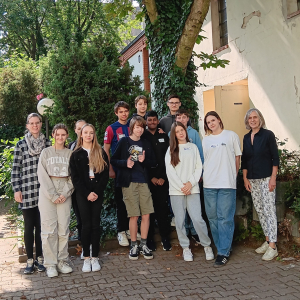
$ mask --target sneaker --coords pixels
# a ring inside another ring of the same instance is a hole
[[[264,254],[267,250],[269,247],[269,245],[267,241],[265,241],[260,247],[255,250],[256,253],[260,254]]]
[[[175,220],[175,216],[174,216],[171,221],[171,224],[169,224],[173,227],[176,227]]]
[[[207,260],[209,261],[214,259],[214,255],[211,247],[209,246],[205,247],[204,248],[205,253],[206,257],[206,261]]]
[[[91,272],[91,259],[89,258],[85,258],[84,261],[82,269],[82,272]]]
[[[269,261],[276,257],[277,256],[278,256],[277,246],[275,249],[274,249],[270,247],[269,246],[262,258],[262,260]]]
[[[146,259],[153,259],[153,256],[150,250],[147,246],[148,245],[143,245],[142,247],[138,247],[140,248],[140,252],[144,257]]]
[[[147,245],[148,249],[152,252],[152,251],[156,251],[156,245],[153,239],[149,239],[148,241],[147,239]]]
[[[57,266],[58,273],[59,272],[64,274],[71,273],[73,270],[71,266],[70,266],[68,262],[64,260],[60,260]]]
[[[46,275],[50,278],[59,276],[58,275],[58,274],[57,270],[55,266],[49,266],[51,267],[47,267],[46,270]]]
[[[90,257],[92,257],[92,245],[90,245]],[[85,259],[84,258],[83,253],[83,247],[82,249],[81,256],[81,260]]]
[[[125,232],[127,236],[127,238],[131,240],[130,231],[128,230]],[[141,235],[138,231],[137,233],[137,240],[140,241],[141,239]]]
[[[183,251],[183,259],[186,261],[193,261],[193,254],[192,254],[190,249],[188,248],[184,248]]]
[[[221,255],[217,255],[217,257],[214,264],[214,267],[221,267],[223,266],[228,262],[229,258],[225,256]]]
[[[169,239],[165,238],[163,238],[161,243],[163,246],[163,250],[167,251],[171,251],[172,249],[171,243],[170,243]]]
[[[99,258],[97,257],[92,257],[91,260],[91,267],[93,272],[98,271],[100,271],[101,267],[99,263]]]
[[[129,258],[132,260],[138,260],[139,253],[139,249],[138,245],[134,245],[136,246],[132,246],[130,247]]]
[[[125,231],[121,231],[123,232],[118,232],[118,240],[120,245],[123,246],[129,246],[129,242]]]
[[[200,240],[198,235],[196,234],[197,235],[192,235],[192,239],[198,244],[200,244]]]
[[[43,264],[44,264],[44,261],[43,256],[42,258],[41,256],[37,258],[34,263],[35,267],[36,268],[38,272],[44,272],[46,269]]]
[[[27,263],[25,270],[24,269],[24,274],[33,274],[34,272],[34,270],[35,268],[33,259],[29,259],[28,258]]]

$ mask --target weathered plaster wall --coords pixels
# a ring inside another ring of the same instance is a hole
[[[286,0],[229,0],[227,4],[229,47],[216,55],[221,58],[230,60],[230,64],[224,69],[220,68],[207,70],[199,69],[198,74],[200,82],[205,83],[207,87],[197,88],[197,99],[199,103],[200,123],[200,128],[203,128],[203,92],[211,89],[217,85],[222,85],[248,78],[249,97],[256,108],[260,109],[266,120],[267,127],[275,133],[280,139],[289,138],[288,148],[297,148],[300,144],[300,15],[287,19]],[[200,45],[196,45],[194,49],[197,52],[201,51],[212,53],[213,49],[212,44],[211,17],[210,10],[204,24],[202,34],[208,37]]]

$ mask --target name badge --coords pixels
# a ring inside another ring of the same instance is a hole
[[[164,138],[161,138],[157,140],[160,142],[160,143],[165,142]]]

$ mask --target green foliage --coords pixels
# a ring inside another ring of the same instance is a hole
[[[75,122],[79,119],[84,119],[95,126],[100,142],[107,126],[117,120],[113,107],[117,101],[126,101],[134,109],[134,99],[138,94],[142,93],[140,86],[141,82],[138,77],[132,78],[132,70],[134,69],[127,64],[120,69],[117,49],[109,39],[100,37],[95,43],[84,48],[74,44],[67,50],[63,48],[59,49],[56,53],[51,53],[48,58],[41,63],[42,67],[41,69],[44,86],[44,90],[49,97],[53,99],[55,104],[50,111],[49,119],[52,124],[62,122],[73,128]]]
[[[250,232],[249,231],[243,224],[239,223],[238,224],[235,228],[234,235],[234,241],[242,241],[249,237]]]
[[[11,175],[13,159],[13,153],[15,146],[17,143],[21,138],[16,138],[12,141],[7,141],[1,140],[1,143],[5,145],[3,150],[0,154],[0,196],[1,200],[9,201],[14,199],[14,195],[11,184]]]
[[[155,103],[155,109],[161,117],[166,114],[168,110],[166,103],[167,98],[171,94],[176,94],[180,96],[183,107],[189,111],[191,121],[196,129],[198,126],[198,105],[194,98],[196,91],[196,87],[200,86],[196,72],[198,68],[194,62],[194,57],[198,57],[203,61],[201,65],[203,68],[223,66],[229,62],[220,60],[215,56],[206,54],[202,52],[199,55],[194,52],[185,71],[175,65],[176,59],[176,48],[179,41],[193,2],[192,0],[170,1],[164,0],[156,2],[158,14],[158,18],[154,24],[151,24],[149,18],[146,14],[146,26],[145,31],[148,41],[148,48],[150,49],[151,71],[150,78],[155,87],[152,96]],[[199,35],[197,41],[199,44],[204,37]],[[144,14],[147,11],[144,5]]]
[[[296,180],[300,178],[300,150],[289,150],[284,147],[285,146],[288,139],[284,139],[284,141],[279,141],[276,137],[278,148],[278,152],[280,161],[279,162],[279,168],[277,176],[277,180],[282,181],[289,181]]]
[[[40,91],[41,89],[37,64],[31,60],[18,59],[11,62],[11,66],[7,66],[1,69],[0,70],[0,124],[19,126],[25,126],[27,114],[38,111],[36,108],[37,104],[36,96]]]
[[[260,224],[258,224],[251,226],[250,229],[252,236],[258,241],[263,241],[265,240],[265,236],[262,228]]]
[[[3,124],[1,125],[0,126],[0,136],[3,141],[12,140],[17,136],[21,136],[24,135],[25,128],[24,124],[23,126],[16,126],[4,124]],[[0,152],[2,152],[3,148],[2,146],[1,148],[2,143],[0,140]]]

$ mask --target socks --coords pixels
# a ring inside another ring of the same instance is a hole
[[[137,245],[137,241],[131,241],[131,246],[133,247]]]
[[[142,247],[142,246],[146,245],[147,239],[145,239],[141,238],[140,246]]]

